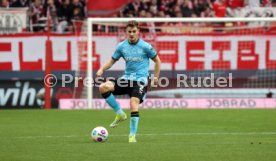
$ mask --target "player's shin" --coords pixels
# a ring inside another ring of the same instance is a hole
[[[135,112],[131,112],[130,125],[130,134],[128,135],[132,136],[135,136],[137,132],[139,120],[139,112],[137,111]]]
[[[108,104],[116,113],[117,114],[124,114],[124,113],[120,106],[116,100],[116,99],[112,93],[111,92],[107,92],[107,93],[102,94],[103,98],[105,98],[105,99]]]

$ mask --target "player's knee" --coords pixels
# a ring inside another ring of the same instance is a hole
[[[106,84],[104,83],[102,83],[99,87],[99,89],[100,93],[104,93],[108,92],[108,89]]]
[[[107,92],[112,91],[113,84],[111,83],[110,85],[110,82],[105,82],[107,83],[102,83],[99,87],[100,94],[101,92],[102,94]]]
[[[131,111],[138,111],[139,106],[140,102],[139,98],[137,98],[133,97],[132,99],[131,97],[130,103]]]

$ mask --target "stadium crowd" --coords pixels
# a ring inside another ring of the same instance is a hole
[[[86,17],[86,13],[85,8],[86,4],[86,0],[1,0],[0,8],[11,8],[26,7],[28,8],[29,24],[29,30],[34,32],[41,31],[45,31],[47,24],[47,16],[50,15],[51,19],[51,30],[58,32],[69,32],[73,31],[73,20],[84,20]]]
[[[116,16],[119,17],[230,17],[237,16],[241,8],[246,7],[276,7],[276,0],[134,0],[125,6]],[[86,10],[86,2],[89,0],[0,0],[0,8],[28,7],[29,24],[28,31],[34,32],[45,31],[47,19],[47,15],[50,15],[51,19],[51,30],[58,33],[73,32],[74,28],[73,22],[76,21],[83,20],[87,17]]]
[[[129,4],[120,12],[119,17],[223,17],[236,16],[236,11],[244,7],[269,7],[276,6],[276,0],[133,0],[135,1]]]

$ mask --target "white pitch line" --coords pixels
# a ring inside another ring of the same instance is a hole
[[[236,136],[241,135],[276,135],[276,132],[209,132],[203,133],[205,132],[198,132],[196,133],[158,133],[154,133],[136,134],[139,136],[183,136],[200,135],[238,135]],[[83,137],[89,137],[89,135],[72,135],[56,136],[52,135],[54,136],[30,136],[12,137],[8,137],[6,138],[19,139],[25,139],[42,138],[66,138]],[[129,136],[126,134],[119,134],[117,135],[111,135],[109,136],[116,137]]]
[[[50,135],[48,136],[29,136],[15,137],[7,137],[7,138],[22,139],[26,139],[41,138],[68,138],[79,137],[83,137],[85,136],[83,135],[69,135],[57,136],[53,136],[55,135],[51,136]],[[84,137],[86,137],[90,135],[88,135]]]
[[[156,134],[140,134],[143,135],[147,135],[151,136],[152,135],[152,136],[157,135],[172,136],[183,135],[276,135],[276,132],[217,132],[203,133],[200,132],[196,133],[170,133]]]

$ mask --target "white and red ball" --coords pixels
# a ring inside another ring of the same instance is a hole
[[[96,127],[92,130],[91,135],[92,139],[97,142],[103,142],[107,141],[108,137],[108,133],[107,129],[101,126],[97,126],[99,127]]]

